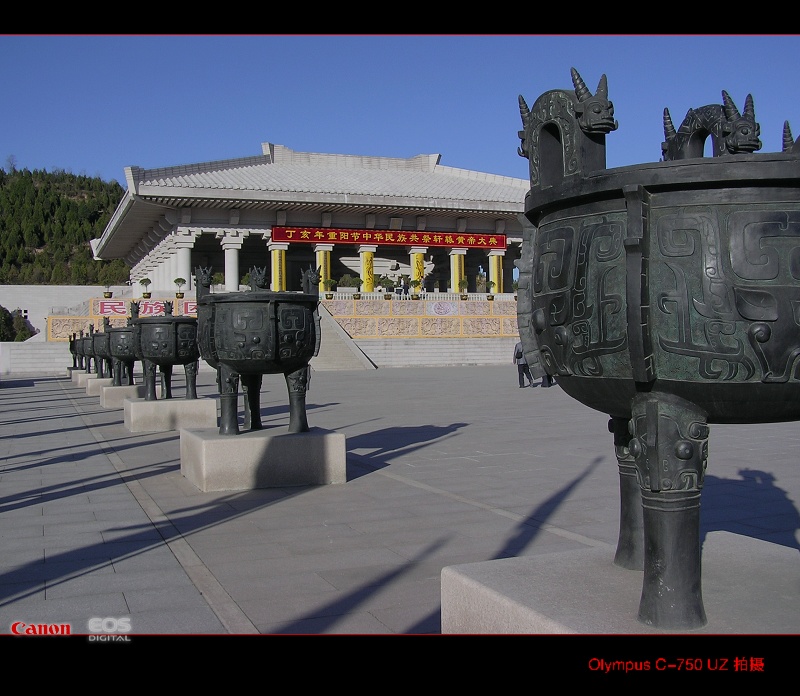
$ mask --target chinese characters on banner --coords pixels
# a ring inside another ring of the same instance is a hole
[[[438,232],[379,230],[272,226],[272,242],[338,243],[384,245],[432,246],[468,248],[506,249],[506,236],[501,234],[444,233]]]
[[[99,303],[99,309],[98,313],[102,316],[127,316],[129,303],[124,300],[101,300]],[[139,317],[164,315],[165,310],[163,301],[153,300],[141,300],[139,303]],[[194,300],[186,300],[183,304],[183,315],[196,315],[197,311],[197,302]]]
[[[106,316],[110,315],[119,316],[127,316],[127,303],[124,301],[114,301],[104,300],[99,302],[99,314]]]

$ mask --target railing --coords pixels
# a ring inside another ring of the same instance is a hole
[[[434,292],[419,292],[419,300],[442,301],[457,301],[461,300],[462,295],[467,295],[468,300],[487,300],[487,293]],[[392,294],[391,301],[401,301],[412,300],[412,294],[399,294],[393,291],[391,293],[387,292],[360,292],[361,299],[370,300],[384,299],[384,294]],[[352,300],[353,290],[346,290],[344,291],[325,291],[320,294],[324,297],[328,294],[332,294],[334,300]],[[491,293],[495,300],[503,300],[510,301],[515,299],[516,293]]]

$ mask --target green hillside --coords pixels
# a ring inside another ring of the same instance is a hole
[[[0,284],[15,285],[120,285],[128,281],[130,269],[121,260],[93,261],[89,240],[100,237],[125,191],[117,182],[105,182],[100,179],[58,171],[16,169],[12,166],[8,172],[0,168]]]

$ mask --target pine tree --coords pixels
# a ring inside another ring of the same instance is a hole
[[[98,262],[93,260],[88,241],[100,237],[124,192],[117,182],[105,182],[100,179],[74,175],[61,170],[54,171],[18,169],[13,158],[9,158],[7,172],[0,168],[0,284],[96,284],[101,277],[104,285],[124,284],[129,278],[130,269],[120,260]]]

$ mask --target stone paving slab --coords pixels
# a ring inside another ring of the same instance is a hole
[[[309,425],[346,437],[346,483],[203,493],[182,475],[179,431],[132,433],[125,427],[123,410],[107,409],[70,377],[5,377],[0,384],[0,637],[17,621],[70,622],[76,632],[84,632],[90,617],[130,617],[131,635],[235,634],[441,635],[441,572],[446,567],[515,559],[532,562],[563,553],[605,553],[617,544],[620,485],[607,416],[580,405],[558,388],[518,388],[514,365],[505,367],[387,368],[370,371],[313,371],[307,400]],[[701,534],[723,532],[788,548],[796,579],[800,577],[800,469],[796,452],[800,434],[794,423],[712,426],[701,510]],[[288,426],[288,403],[283,375],[264,376],[260,411],[264,427],[282,433]],[[214,372],[200,371],[198,396],[216,398]],[[747,574],[765,561],[755,552],[738,560]],[[574,572],[592,575],[590,562]]]

